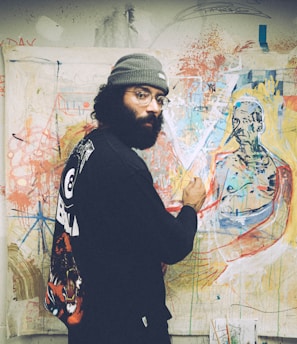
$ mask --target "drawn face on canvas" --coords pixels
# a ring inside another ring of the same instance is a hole
[[[232,123],[234,135],[239,143],[247,142],[248,143],[252,143],[257,138],[259,133],[263,132],[263,120],[262,109],[257,103],[245,101],[246,102],[239,102],[235,105],[232,119]]]

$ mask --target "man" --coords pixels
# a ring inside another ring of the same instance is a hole
[[[188,185],[183,194],[183,207],[176,218],[167,212],[154,187],[152,177],[145,163],[131,148],[144,149],[154,146],[162,125],[162,109],[167,103],[168,86],[161,64],[155,57],[144,54],[132,54],[123,57],[117,61],[105,85],[101,86],[95,100],[93,116],[98,120],[99,125],[77,145],[69,158],[62,175],[57,212],[51,271],[45,307],[67,324],[69,331],[69,344],[123,344],[170,344],[167,326],[167,321],[171,316],[165,305],[165,291],[161,264],[173,264],[183,259],[192,249],[197,223],[197,213],[205,200],[205,188],[198,177]]]

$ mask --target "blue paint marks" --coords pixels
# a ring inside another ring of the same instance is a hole
[[[269,50],[267,42],[267,25],[259,25],[259,42],[260,46],[264,52],[268,52]]]

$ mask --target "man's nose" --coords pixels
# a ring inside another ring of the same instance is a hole
[[[150,103],[149,103],[147,107],[147,111],[150,112],[150,111],[156,113],[156,114],[160,114],[162,109],[161,105],[159,104],[155,98],[156,97],[152,97],[152,99]]]

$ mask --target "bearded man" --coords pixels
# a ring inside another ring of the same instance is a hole
[[[45,304],[46,308],[59,317],[68,327],[69,344],[170,344],[167,321],[171,316],[165,304],[165,290],[161,264],[175,264],[191,252],[197,227],[197,213],[205,200],[205,187],[197,176],[183,191],[183,207],[176,217],[167,212],[153,185],[152,177],[145,163],[132,148],[143,150],[154,145],[161,129],[163,119],[162,111],[169,101],[167,95],[169,90],[167,80],[161,64],[155,57],[145,54],[130,54],[118,59],[105,84],[100,86],[99,92],[95,99],[92,116],[98,120],[98,127],[77,144],[69,158],[62,174],[58,202],[50,276]]]

